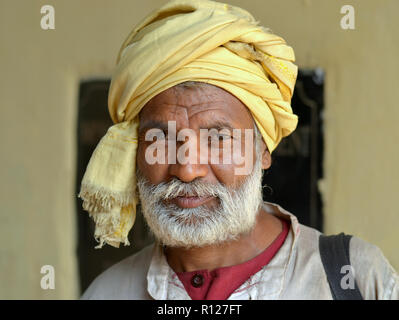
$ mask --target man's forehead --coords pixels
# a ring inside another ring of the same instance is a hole
[[[200,128],[206,128],[210,122],[222,127],[241,128],[245,128],[252,127],[252,117],[246,106],[237,98],[222,89],[213,86],[205,87],[196,88],[180,89],[171,88],[158,95],[149,101],[140,113],[140,129],[144,128],[156,123],[166,123],[169,121],[174,121],[181,122],[181,126],[194,126]]]

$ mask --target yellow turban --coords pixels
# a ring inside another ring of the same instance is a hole
[[[293,49],[286,45],[285,41],[259,25],[247,11],[233,6],[206,0],[175,0],[168,3],[148,16],[132,31],[123,44],[119,52],[116,67],[112,77],[108,100],[109,112],[115,124],[102,139],[93,154],[82,182],[80,196],[83,200],[83,206],[93,218],[96,224],[95,236],[100,248],[106,243],[118,247],[120,243],[129,244],[127,236],[134,223],[138,199],[135,174],[139,112],[152,97],[173,86],[186,81],[196,81],[210,83],[226,90],[238,98],[249,108],[270,152],[274,150],[282,138],[294,131],[298,121],[290,105],[297,74]]]

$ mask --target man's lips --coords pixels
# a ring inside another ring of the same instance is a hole
[[[170,202],[182,208],[194,208],[202,205],[210,201],[215,198],[212,196],[207,196],[203,197],[195,196],[179,196],[170,200]]]

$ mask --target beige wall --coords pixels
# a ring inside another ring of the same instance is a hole
[[[95,77],[109,77],[120,45],[134,24],[146,14],[165,1],[105,0],[66,1],[0,0],[0,82],[1,94],[0,141],[2,151],[0,161],[0,244],[0,298],[55,298],[74,298],[78,297],[74,185],[76,148],[75,141],[78,85],[80,80]],[[397,125],[399,110],[396,104],[399,47],[397,41],[399,1],[393,0],[354,0],[348,1],[326,0],[271,0],[247,1],[230,0],[231,4],[241,4],[255,15],[261,22],[286,39],[295,49],[298,65],[302,68],[322,67],[326,71],[325,154],[325,178],[320,184],[325,205],[325,228],[327,233],[345,232],[354,234],[379,246],[397,270],[399,267],[399,256],[397,252],[399,216],[396,201],[399,184],[399,151],[396,146],[399,136]],[[354,4],[356,11],[356,30],[340,30],[340,7],[348,3]],[[56,290],[48,291],[40,289],[40,267],[46,264],[54,265],[56,273]],[[40,28],[40,6],[51,3],[55,8],[56,30],[44,31]]]

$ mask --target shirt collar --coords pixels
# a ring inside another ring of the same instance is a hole
[[[248,299],[246,298],[256,299],[260,297],[263,299],[275,299],[280,295],[284,286],[286,276],[286,271],[292,259],[300,232],[300,225],[296,217],[291,213],[276,204],[269,202],[264,202],[263,207],[265,211],[285,220],[290,221],[290,231],[283,245],[268,265],[249,279],[228,298],[231,299]],[[180,282],[173,270],[169,265],[163,251],[163,247],[158,243],[154,244],[152,257],[147,275],[147,289],[149,294],[156,300],[166,300],[168,297],[168,290],[179,290],[181,299],[190,299],[182,284],[179,286],[176,282]],[[261,285],[266,283],[268,285]]]

